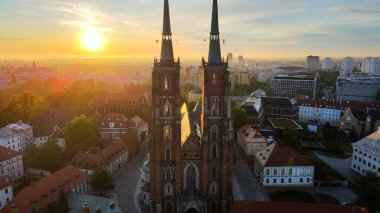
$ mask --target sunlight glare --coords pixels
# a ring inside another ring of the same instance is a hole
[[[104,44],[104,40],[99,32],[91,31],[87,31],[82,34],[82,44],[86,50],[93,51],[97,51],[102,49]]]

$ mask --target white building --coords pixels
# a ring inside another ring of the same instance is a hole
[[[318,56],[314,56],[310,55],[306,57],[306,68],[311,69],[319,69],[320,67],[320,57]]]
[[[13,150],[18,152],[22,152],[33,143],[33,131],[31,126],[23,123],[20,120],[18,123],[7,125],[7,126],[0,129],[0,146],[2,146]]]
[[[364,59],[363,58],[362,65],[362,71],[363,73],[367,73],[375,75],[380,75],[380,61],[378,57],[368,57]]]
[[[15,151],[11,149],[10,149],[0,146],[0,179],[3,179],[7,181],[14,181],[24,176],[23,158],[21,153]]]
[[[13,198],[13,190],[12,185],[8,182],[2,179],[0,179],[0,209],[3,209]]]
[[[355,65],[352,57],[345,57],[342,61],[341,71],[341,76],[344,76],[353,71],[355,67]]]
[[[242,127],[237,131],[237,140],[240,146],[244,151],[246,155],[250,155],[252,156],[256,153],[267,147],[268,143],[265,137],[262,136],[257,130],[253,128],[249,125],[246,125]]]
[[[322,70],[332,70],[333,68],[333,62],[331,57],[328,57],[324,58],[324,59],[322,63]]]
[[[259,152],[255,154],[254,172],[264,186],[312,186],[314,177],[314,165],[306,156],[302,156],[296,152],[293,148],[289,147],[282,147],[276,143],[273,143],[266,148]]]
[[[358,141],[352,144],[353,149],[353,153],[351,165],[351,169],[363,175],[369,171],[374,172],[380,175],[380,127],[377,131]]]
[[[57,145],[58,145],[63,149],[65,149],[65,143],[64,134],[61,128],[57,126],[54,126],[52,131],[46,130],[47,131],[34,132],[33,136],[33,145],[36,147],[40,147],[44,145],[49,139],[53,139],[57,141]]]
[[[126,133],[127,129],[132,126],[133,126],[132,122],[128,121],[128,119],[121,113],[108,113],[102,117],[98,123],[98,127],[101,139],[104,140],[111,142],[112,141],[116,141],[122,134]]]
[[[265,71],[260,71],[257,76],[257,80],[262,83],[265,83],[273,77],[273,72],[270,70],[263,70]]]

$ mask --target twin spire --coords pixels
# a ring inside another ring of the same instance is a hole
[[[221,54],[220,41],[219,36],[218,11],[218,7],[217,0],[213,0],[212,19],[210,37],[209,55],[208,58],[209,64],[222,64]],[[167,61],[171,62],[174,61],[172,41],[172,36],[170,22],[170,18],[169,5],[168,0],[164,0],[164,4],[163,27],[162,38],[161,57],[161,61]]]

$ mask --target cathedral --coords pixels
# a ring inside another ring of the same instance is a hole
[[[234,137],[231,113],[231,97],[230,74],[228,70],[228,64],[221,56],[218,17],[218,7],[217,0],[213,0],[212,15],[208,61],[202,60],[203,71],[202,96],[195,107],[191,109],[180,101],[180,59],[174,60],[168,0],[164,0],[164,7],[162,41],[161,54],[160,59],[155,59],[152,75],[152,122],[150,128],[149,154],[150,182],[149,186],[150,196],[149,201],[150,211],[156,213],[169,213],[180,212],[190,213],[227,212],[232,202],[232,182],[233,166],[232,153]]]

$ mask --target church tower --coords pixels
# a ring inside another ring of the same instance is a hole
[[[209,212],[226,212],[231,204],[232,200],[232,184],[233,162],[232,158],[233,140],[233,127],[231,113],[231,95],[230,74],[228,70],[228,63],[221,59],[220,36],[218,18],[218,5],[217,0],[213,0],[212,15],[208,61],[202,61],[204,70],[203,75],[203,84],[201,124],[203,152],[203,158],[202,179],[208,183],[203,186],[203,191],[210,191],[215,187],[218,193],[212,194],[208,197]]]
[[[150,206],[151,212],[176,212],[175,206],[176,202],[176,185],[175,176],[178,172],[177,171],[176,163],[179,159],[180,133],[180,122],[181,118],[180,111],[180,63],[179,59],[175,62],[173,54],[172,38],[168,0],[164,0],[163,30],[162,35],[162,39],[161,56],[159,60],[155,59],[152,75],[152,121],[150,127],[151,131],[149,147],[150,159]]]
[[[203,90],[202,101],[198,101],[194,109],[190,109],[186,104],[180,105],[180,62],[174,60],[172,42],[168,0],[164,0],[164,19],[161,54],[160,60],[155,59],[152,75],[152,117],[150,141],[149,145],[150,157],[149,165],[150,169],[150,209],[152,213],[211,213],[228,212],[232,199],[232,154],[233,132],[231,114],[231,93],[228,68],[228,63],[221,59],[218,19],[218,9],[217,0],[213,1],[212,23],[210,37],[210,45],[208,61],[202,60],[204,70],[203,77]]]

